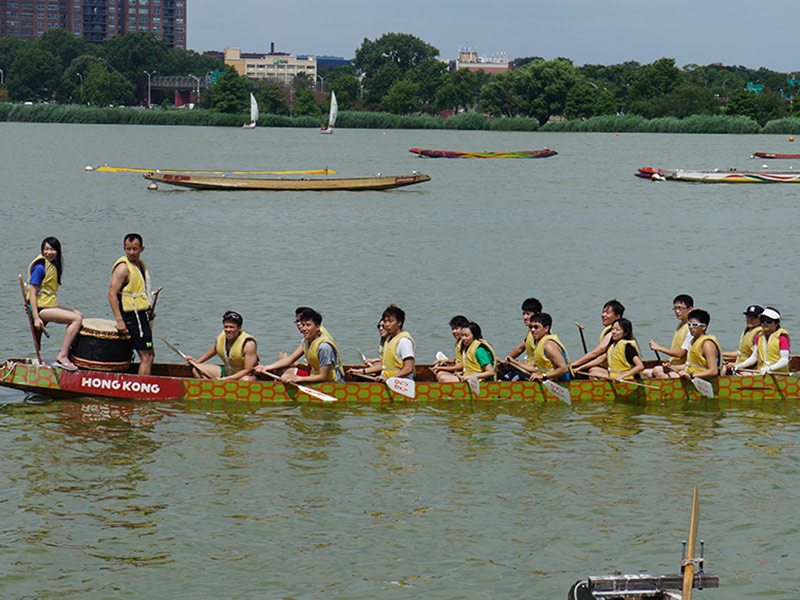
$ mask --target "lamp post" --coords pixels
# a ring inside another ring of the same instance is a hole
[[[83,77],[81,73],[76,73],[76,74],[80,81],[80,85],[82,85],[83,81]]]
[[[193,78],[195,80],[196,84],[196,93],[195,104],[196,106],[199,102],[200,90],[200,78],[196,76],[190,74],[189,77]]]
[[[321,75],[316,74],[316,78],[320,81],[321,85],[319,85],[319,89],[317,91],[321,93],[325,92],[324,88],[325,84],[324,77],[320,76]]]
[[[156,74],[157,71],[153,71],[152,73],[145,70],[144,73],[147,75],[148,79],[148,85],[147,108],[151,108],[151,76],[155,74]]]
[[[3,85],[4,83],[4,73],[3,69],[0,69],[0,85]]]

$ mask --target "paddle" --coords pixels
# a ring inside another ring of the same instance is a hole
[[[191,366],[197,371],[199,372],[201,378],[210,379],[216,380],[218,378],[213,377],[209,374],[201,367],[199,363],[187,357],[182,351],[162,337],[161,336],[162,341],[171,349],[178,354]]]
[[[693,496],[690,529],[684,568],[683,577],[682,596],[683,600],[691,600],[691,595],[693,586],[695,562],[693,561],[696,542],[699,518],[698,497],[697,489],[695,486]]]
[[[359,349],[357,347],[357,350],[360,356],[362,361],[365,365],[369,363],[368,362],[367,358],[363,352]]]
[[[24,282],[22,275],[19,271],[18,276],[22,294],[23,302],[23,307],[25,311],[30,328],[34,343],[37,359],[40,364],[42,362],[40,354],[41,345],[40,341],[42,332],[49,338],[49,334],[43,324],[41,332],[38,333],[34,325],[33,316],[28,304]]]
[[[553,381],[545,379],[541,382],[545,389],[562,401],[569,405],[572,404],[569,390],[559,385]]]
[[[580,323],[576,322],[575,324],[578,328],[580,333],[581,340],[584,351],[584,354],[588,353],[588,350],[584,335],[584,328]]]
[[[159,287],[158,289],[153,292],[152,297],[153,301],[148,313],[148,317],[151,322],[154,319],[156,303],[157,305],[158,296],[163,287]]]
[[[772,371],[767,374],[769,375],[785,377],[792,377],[796,378],[800,377],[800,372],[788,372]],[[741,373],[745,373],[753,375],[759,375],[761,374],[759,370],[741,369],[736,372]]]
[[[447,356],[442,352],[438,351],[435,356],[436,361],[445,361],[449,360]]]
[[[634,381],[625,379],[619,379],[613,378],[609,376],[605,376],[596,374],[594,375],[588,373],[589,377],[594,377],[615,383],[622,383],[630,385],[659,390],[661,389],[657,386],[655,386]]]
[[[313,397],[315,397],[325,402],[337,402],[336,398],[310,387],[301,385],[294,382],[288,382],[288,385],[292,385],[298,388],[302,392]],[[273,378],[273,379],[281,381],[281,377],[274,373],[267,371],[263,371],[263,373]]]
[[[476,395],[480,395],[480,382],[476,375],[470,375],[465,380],[472,391]]]
[[[397,393],[413,399],[416,397],[415,388],[415,382],[409,379],[393,377],[390,377],[383,382],[389,389]],[[376,377],[354,371],[351,374],[368,380],[375,381]]]
[[[706,380],[699,377],[693,377],[691,380],[696,390],[702,395],[711,398],[715,397],[713,386],[711,383]]]

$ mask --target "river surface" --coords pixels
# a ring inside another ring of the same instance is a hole
[[[676,572],[688,529],[692,487],[699,486],[708,571],[721,576],[722,589],[695,593],[700,598],[794,598],[800,593],[798,406],[724,409],[707,402],[681,410],[627,406],[531,406],[512,401],[427,407],[263,407],[225,402],[202,405],[49,401],[0,388],[0,598],[419,598],[563,598],[574,580],[615,571]],[[321,311],[347,362],[377,353],[376,321],[389,302],[404,307],[421,363],[432,360],[436,350],[453,351],[446,321],[459,312],[482,324],[484,335],[503,356],[524,336],[519,307],[524,297],[539,297],[572,356],[582,353],[576,322],[584,324],[589,344],[597,343],[601,305],[615,296],[622,301],[642,347],[651,336],[666,345],[674,328],[672,296],[687,292],[713,315],[710,329],[728,350],[735,347],[748,303],[777,306],[790,333],[797,329],[796,198],[800,185],[710,185],[644,181],[632,176],[638,168],[761,168],[752,151],[797,152],[784,136],[508,133],[398,130],[338,130],[330,137],[308,129],[256,129],[0,123],[0,358],[34,355],[16,281],[48,234],[61,238],[66,266],[58,300],[90,317],[109,318],[107,278],[129,230],[143,234],[154,286],[162,286],[155,332],[197,356],[210,345],[228,308],[243,313],[245,329],[257,338],[262,361],[297,346],[292,309],[307,304]],[[389,192],[281,193],[150,190],[139,174],[85,173],[86,164],[153,168],[285,170],[330,167],[343,176],[426,172],[433,181]],[[425,160],[408,153],[410,147],[476,151],[554,148],[560,155],[540,160]],[[53,360],[64,329],[51,324],[44,357]],[[159,341],[156,360],[175,360]]]

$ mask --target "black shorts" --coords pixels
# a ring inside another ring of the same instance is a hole
[[[137,318],[137,312],[122,312],[123,319],[131,337],[131,343],[134,349],[138,351],[145,350],[153,350],[152,332],[148,314],[150,309],[138,310],[138,321]],[[141,335],[140,332],[140,323],[141,325]]]

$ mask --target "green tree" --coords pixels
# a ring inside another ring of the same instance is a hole
[[[758,110],[756,102],[757,95],[742,89],[734,92],[729,98],[726,109],[726,114],[733,115],[742,115],[757,120],[758,114]]]
[[[632,81],[628,90],[627,99],[632,105],[638,102],[647,102],[657,97],[669,93],[683,83],[682,72],[675,65],[674,58],[661,58],[639,69]]]
[[[28,45],[17,53],[7,76],[7,85],[10,98],[14,100],[23,100],[27,101],[40,100],[52,100],[60,83],[61,68],[55,56],[51,53],[37,48],[32,45]]]
[[[407,80],[400,80],[391,86],[381,103],[384,109],[395,114],[407,114],[417,112],[420,108],[421,104],[419,98],[419,85]]]
[[[768,121],[781,118],[787,115],[788,109],[786,101],[775,91],[766,90],[756,96],[756,121],[763,127]]]
[[[367,101],[376,103],[385,96],[391,86],[404,77],[407,72],[415,67],[427,58],[434,58],[439,55],[439,49],[410,34],[394,33],[387,33],[374,41],[364,38],[361,47],[355,50],[354,66],[365,74],[364,85],[367,91]]]
[[[292,116],[303,116],[307,115],[314,116],[320,116],[322,112],[319,105],[316,101],[314,92],[309,87],[303,87],[296,90],[295,101],[292,110]]]
[[[490,75],[487,83],[481,88],[479,98],[481,109],[495,117],[514,117],[518,115],[521,109],[521,99],[515,93],[516,86],[514,81],[517,77],[518,70],[514,70]]]
[[[437,90],[443,82],[447,72],[447,65],[443,62],[434,58],[425,58],[412,68],[407,71],[405,75],[405,79],[419,86],[419,93],[421,102],[426,105],[431,105],[435,103],[437,96]]]
[[[525,116],[535,117],[542,126],[548,121],[550,116],[563,114],[566,103],[567,93],[581,78],[579,71],[570,61],[562,59],[556,59],[549,61],[535,61],[516,71],[517,75],[514,82],[515,88],[515,93],[521,100],[520,112]]]
[[[594,111],[596,90],[591,87],[582,79],[570,88],[566,96],[564,112],[566,117],[572,119],[580,117],[593,117]]]
[[[100,55],[108,61],[110,65],[124,77],[135,85],[138,90],[146,90],[147,84],[147,76],[145,71],[156,72],[161,75],[168,75],[167,65],[169,64],[168,57],[170,52],[165,41],[155,38],[152,33],[140,31],[123,35],[118,35],[106,40],[102,43]]]
[[[86,54],[73,59],[64,71],[61,78],[59,101],[67,102],[71,101],[82,102],[75,93],[76,89],[83,83],[90,67],[96,64],[101,64],[109,71],[113,70],[106,60],[98,57]]]
[[[232,114],[249,112],[249,94],[252,86],[247,78],[240,76],[233,67],[228,66],[217,80],[215,84],[204,93],[203,104],[213,111]]]
[[[466,109],[476,103],[479,91],[477,74],[465,68],[456,71],[447,73],[443,78],[443,82],[437,91],[437,97],[436,106],[440,109],[459,111],[457,110],[462,107]]]
[[[596,115],[612,115],[617,114],[618,110],[616,101],[613,92],[608,89],[603,89],[597,96],[593,112]]]
[[[718,103],[712,92],[704,87],[684,84],[667,94],[653,100],[651,104],[653,108],[653,115],[644,115],[649,117],[672,116],[679,118],[684,118],[694,114],[713,114],[718,112]]]
[[[293,79],[292,86],[297,90],[304,88],[311,89],[315,88],[315,82],[311,78],[308,73],[304,72],[299,72]]]
[[[133,85],[118,73],[101,62],[95,62],[88,67],[87,71],[84,75],[83,82],[76,90],[76,99],[80,102],[100,106],[115,104],[129,104],[133,102],[134,96]]]
[[[44,32],[40,38],[33,43],[42,50],[50,52],[58,58],[61,68],[66,68],[74,59],[83,54],[87,54],[87,42],[82,38],[74,35],[63,29],[51,29]]]
[[[254,95],[258,101],[261,112],[283,115],[288,115],[290,112],[289,105],[286,99],[286,89],[280,84],[263,80],[256,80],[254,87]]]
[[[334,73],[330,76],[329,85],[329,89],[335,92],[337,97],[337,101],[341,109],[351,109],[360,101],[360,84],[357,78],[353,74],[342,71]]]

